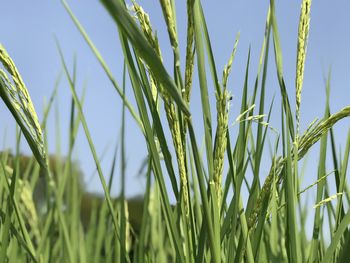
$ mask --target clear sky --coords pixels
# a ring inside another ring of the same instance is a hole
[[[94,56],[73,24],[60,1],[25,1],[13,0],[3,2],[1,6],[0,27],[0,40],[14,60],[28,88],[37,111],[41,119],[45,100],[51,96],[55,81],[61,70],[61,65],[54,39],[55,35],[62,47],[67,63],[72,67],[74,55],[77,59],[78,77],[78,93],[86,86],[86,99],[84,110],[93,140],[99,155],[104,156],[102,162],[104,173],[109,174],[114,148],[117,143],[121,124],[121,101]],[[350,104],[349,80],[350,72],[350,36],[349,32],[350,18],[350,2],[346,0],[312,2],[311,25],[307,57],[301,111],[302,131],[316,117],[323,117],[325,98],[324,77],[332,67],[331,110],[334,112]],[[217,70],[220,74],[229,57],[236,35],[240,31],[241,35],[236,56],[229,81],[229,89],[233,96],[230,118],[231,123],[237,117],[244,77],[244,73],[249,46],[251,47],[250,90],[252,90],[256,73],[269,1],[221,0],[223,1],[202,1],[216,60]],[[111,68],[116,79],[121,85],[123,60],[115,24],[98,1],[88,0],[84,1],[67,1]],[[282,47],[284,66],[284,75],[292,105],[294,105],[294,87],[297,31],[301,0],[297,1],[276,1],[276,9]],[[63,76],[59,87],[56,102],[50,116],[48,135],[50,152],[55,152],[57,131],[60,131],[60,143],[62,155],[67,152],[70,96],[69,86]],[[142,160],[147,154],[143,137],[134,122],[128,114],[127,125],[127,153],[128,195],[142,193],[145,184],[142,178],[136,176]],[[158,1],[138,1],[149,14],[154,28],[157,32],[165,62],[171,73],[172,55],[167,33]],[[88,189],[95,191],[101,191],[91,154],[84,135],[81,128],[79,135],[74,156],[78,159],[86,176]],[[15,143],[15,123],[3,102],[0,102],[0,128],[1,148],[13,147]],[[177,1],[178,28],[182,53],[182,66],[184,63],[186,13],[184,1]],[[279,98],[279,91],[273,59],[271,55],[267,84],[268,102],[276,93]],[[336,126],[337,144],[345,149],[345,140],[350,121],[346,119]],[[313,156],[311,151],[306,178],[308,184],[316,180],[317,168],[313,165],[318,156]],[[195,118],[199,105],[198,85],[195,81],[192,108]],[[275,103],[274,113],[278,120],[279,103]],[[23,153],[29,151],[23,139],[22,144]],[[127,92],[129,99],[133,97],[130,86]],[[115,195],[118,191],[117,181],[113,190]],[[56,108],[60,122],[56,123]],[[265,167],[261,172],[267,172],[270,167]],[[214,103],[214,91],[210,90],[212,98]],[[274,118],[271,123],[274,127]]]

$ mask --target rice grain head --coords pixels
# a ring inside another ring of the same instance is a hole
[[[175,104],[168,99],[165,99],[165,107],[166,115],[170,129],[176,154],[178,167],[180,178],[181,192],[181,196],[185,206],[186,216],[190,215],[189,214],[189,210],[188,189],[187,185],[188,183],[188,177],[186,169],[185,158],[185,153],[182,141],[180,126],[176,111]]]
[[[193,0],[188,0],[187,3],[187,35],[186,56],[185,81],[185,88],[183,96],[184,96],[186,102],[189,104],[192,84],[192,79],[194,68],[194,27],[193,14],[194,16],[193,9]]]
[[[162,56],[161,51],[158,40],[156,36],[153,32],[153,31],[149,16],[143,9],[143,8],[134,1],[133,2],[133,7],[140,25],[141,29],[149,43],[152,47],[162,62]],[[155,102],[158,102],[158,91],[157,87],[161,87],[160,86],[157,82],[152,74],[151,70],[146,66],[150,76],[150,83],[152,95]]]
[[[228,87],[227,86],[227,83],[228,77],[231,71],[232,64],[234,60],[238,44],[238,43],[240,36],[240,32],[238,32],[233,49],[233,50],[229,59],[228,63],[225,65],[223,73],[222,82],[224,88]]]
[[[306,132],[299,138],[298,155],[296,158],[292,152],[292,159],[297,158],[298,161],[305,156],[305,155],[312,146],[321,139],[321,137],[325,134],[340,120],[347,117],[350,117],[350,105],[337,112],[326,119],[315,124],[309,126]],[[284,179],[279,176],[286,162],[286,158],[279,157],[274,160],[269,173],[265,180],[254,209],[248,220],[248,227],[251,228],[254,226],[257,221],[262,205],[263,200],[270,195],[272,183],[274,177],[280,183]]]
[[[315,209],[328,203],[329,202],[333,201],[331,200],[338,198],[336,197],[341,197],[343,193],[337,193],[333,195],[328,197],[328,198],[321,200],[321,201],[312,207]]]
[[[214,152],[214,175],[213,177],[216,190],[218,203],[218,207],[221,207],[222,187],[222,177],[224,161],[224,157],[227,145],[227,139],[226,137],[228,125],[228,93],[225,88],[220,94],[216,94],[217,119],[217,125],[216,138]]]
[[[177,49],[178,45],[176,29],[175,20],[173,13],[173,12],[170,1],[168,0],[161,0],[160,3],[161,3],[162,11],[166,21],[168,32],[170,40],[173,50]]]
[[[17,178],[16,196],[18,196],[19,209],[24,217],[25,222],[30,228],[30,233],[37,243],[39,243],[41,238],[39,227],[39,218],[37,212],[35,203],[33,199],[33,191],[29,181],[25,179]],[[4,171],[8,176],[9,183],[10,185],[13,173],[13,168],[5,164],[4,167]]]
[[[4,47],[0,43],[0,60],[6,72],[0,68],[0,95],[16,120],[22,131],[39,164],[43,167],[47,167],[46,157],[42,132],[35,109],[26,86],[13,61]]]
[[[310,17],[310,9],[312,0],[303,0],[301,7],[301,10],[299,22],[297,52],[296,78],[296,109],[297,131],[297,136],[299,133],[299,127],[301,96],[303,82],[305,61],[306,57],[307,43],[309,33]]]
[[[175,104],[171,97],[153,75],[151,70],[148,69],[150,76],[150,82],[152,91],[153,99],[156,100],[159,92],[164,100],[164,106],[175,150],[176,154],[180,178],[182,201],[183,199],[187,216],[189,213],[189,207],[187,183],[187,176],[185,162],[185,154],[183,146],[179,120],[178,119]],[[162,62],[162,57],[160,47],[157,39],[152,29],[148,14],[134,0],[133,5],[142,30],[146,38]],[[172,45],[174,49],[177,47],[176,32],[172,14],[172,10],[169,1],[161,1],[163,11],[166,21]]]
[[[166,115],[171,133],[176,154],[180,178],[182,200],[184,201],[186,215],[190,214],[189,213],[188,188],[187,190],[187,176],[185,162],[185,155],[182,141],[181,136],[180,126],[176,111],[176,108],[174,103],[170,96],[153,75],[149,69],[150,77],[150,82],[152,90],[153,99],[156,101],[159,91],[163,98]],[[133,2],[134,8],[142,30],[150,44],[153,48],[160,59],[162,60],[161,50],[157,38],[153,33],[152,26],[150,22],[148,14],[135,2]],[[167,19],[171,19],[172,14],[169,2],[163,0],[164,11],[166,15]],[[174,38],[176,39],[176,35],[175,31],[169,30],[169,34]],[[169,23],[169,27],[172,28],[171,21],[166,21]],[[176,46],[172,44],[174,48]]]

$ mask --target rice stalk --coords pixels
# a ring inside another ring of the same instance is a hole
[[[185,145],[183,141],[182,132],[180,125],[180,119],[181,117],[177,115],[175,105],[172,100],[170,96],[165,96],[164,100],[165,102],[165,109],[169,125],[171,132],[176,153],[181,185],[181,196],[185,206],[185,213],[188,218],[189,212],[188,187],[188,177],[186,169],[185,154]],[[174,54],[174,65],[176,72],[177,76],[176,76],[179,80],[180,88],[183,84],[181,79],[180,60],[180,55],[178,47],[176,24],[175,11],[170,0],[160,0],[161,7],[166,24],[170,41]],[[189,101],[185,98],[185,102],[187,105]],[[192,32],[193,35],[193,29]]]
[[[182,199],[185,205],[186,214],[188,217],[189,213],[188,188],[188,183],[185,160],[185,154],[183,146],[180,125],[179,120],[177,114],[175,105],[171,97],[168,93],[157,80],[153,73],[149,69],[150,75],[150,81],[152,89],[152,95],[154,95],[154,89],[160,92],[164,101],[164,107],[166,114],[167,119],[171,133],[176,154],[180,178],[181,188],[181,193]],[[139,5],[134,2],[134,7],[138,18],[140,23],[141,28],[150,44],[152,46],[160,60],[162,61],[161,53],[158,41],[153,35],[152,31],[152,27],[148,16]],[[167,3],[164,3],[165,13],[169,15],[169,8]],[[149,67],[146,65],[147,69]]]
[[[175,219],[170,207],[167,191],[165,185],[163,173],[160,162],[160,155],[154,139],[154,131],[156,131],[159,139],[163,141],[160,145],[164,154],[167,167],[173,186],[173,190],[177,197],[177,187],[175,178],[173,174],[170,156],[164,136],[163,130],[163,126],[160,122],[159,115],[155,110],[148,90],[144,90],[140,84],[139,73],[136,69],[134,61],[131,56],[131,52],[128,41],[126,32],[121,31],[120,38],[127,64],[130,78],[142,122],[145,128],[145,132],[146,140],[152,161],[152,170],[160,190],[161,196],[162,210],[164,213],[168,233],[170,234],[173,247],[175,247],[177,257],[179,257],[180,261],[184,258],[183,250],[181,246],[183,241],[180,238],[180,234],[178,231],[178,225],[175,224]],[[106,5],[108,9],[117,23],[117,17],[113,15],[115,10],[114,9],[118,6],[110,5]],[[145,95],[152,114],[153,124],[151,124],[146,106]],[[136,61],[139,65],[140,59],[144,59],[144,57],[139,57],[136,52],[137,59]],[[153,57],[153,59],[160,61],[159,57]],[[164,85],[164,88],[170,91],[168,86]],[[144,85],[148,86],[143,76]],[[153,75],[155,71],[152,69]],[[127,25],[124,23],[123,27]],[[143,70],[140,66],[139,69]]]

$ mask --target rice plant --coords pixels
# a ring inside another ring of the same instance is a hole
[[[254,86],[249,85],[251,53],[248,53],[241,102],[231,105],[230,80],[231,69],[240,46],[238,33],[224,69],[217,68],[203,8],[199,0],[187,0],[186,50],[180,50],[175,0],[159,0],[173,53],[173,69],[171,74],[165,65],[160,45],[150,17],[140,4],[133,0],[129,7],[122,0],[100,0],[115,23],[124,56],[123,84],[119,84],[86,31],[66,2],[62,0],[62,4],[109,79],[122,105],[120,146],[121,150],[121,161],[119,166],[115,154],[110,174],[114,174],[115,167],[120,167],[120,178],[111,176],[109,182],[103,171],[90,132],[84,113],[84,97],[79,97],[76,90],[75,64],[71,74],[60,46],[60,40],[56,40],[64,74],[72,96],[68,153],[64,160],[48,155],[45,136],[46,122],[52,106],[48,104],[41,126],[21,75],[4,47],[0,45],[0,95],[19,127],[17,147],[13,153],[3,152],[0,156],[0,227],[0,262],[7,262],[286,262],[346,262],[350,241],[348,226],[350,222],[349,195],[346,177],[350,147],[350,130],[342,153],[335,144],[333,129],[336,123],[350,116],[350,106],[345,105],[339,112],[332,113],[329,105],[330,87],[330,75],[326,84],[326,102],[323,117],[311,123],[305,131],[301,130],[302,91],[312,4],[312,0],[302,0],[296,47],[295,87],[286,87],[284,79],[287,73],[283,72],[283,60],[274,0],[270,0]],[[145,169],[147,184],[142,198],[129,198],[125,196],[125,146],[126,110],[130,113],[144,137],[148,152]],[[88,195],[81,183],[81,176],[72,158],[77,132],[81,126],[89,145],[104,192],[103,196]],[[301,189],[300,163],[313,147],[319,147],[318,173],[314,183],[305,189]],[[280,105],[266,99],[266,77],[268,72],[276,73],[280,92],[276,97]],[[192,118],[191,105],[196,98],[191,97],[193,88],[200,91],[199,102],[202,120]],[[301,196],[312,187],[317,188],[313,211],[302,202]],[[22,135],[34,155],[24,165],[19,151]],[[120,180],[121,192],[117,199],[110,196],[112,180]],[[270,124],[272,111],[280,111],[280,130]],[[313,234],[310,240],[306,235],[306,219],[312,217]],[[326,166],[327,155],[333,159],[332,173]],[[127,89],[132,89],[135,102],[125,95]],[[331,191],[330,178],[336,181],[335,192]],[[239,116],[232,116],[232,107],[239,108]],[[38,202],[38,191],[48,193]],[[209,97],[215,97],[216,105],[210,105]],[[294,88],[295,102],[288,95]],[[269,172],[264,174],[262,167],[269,167]],[[234,125],[229,124],[232,117],[236,120]],[[50,103],[57,96],[54,90]],[[181,61],[181,54],[185,54],[185,61]],[[326,231],[330,232],[330,239],[325,236]]]

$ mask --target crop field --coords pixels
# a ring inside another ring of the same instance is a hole
[[[186,0],[186,14],[177,14],[175,0],[159,0],[170,49],[162,48],[151,16],[134,0],[127,5],[121,0],[101,0],[107,15],[114,22],[123,58],[120,62],[123,66],[120,83],[80,21],[66,1],[62,0],[62,6],[80,36],[95,57],[115,92],[121,110],[116,118],[109,116],[111,122],[117,121],[120,128],[120,136],[109,171],[102,168],[101,159],[91,132],[95,123],[88,123],[85,112],[85,95],[77,92],[75,63],[71,69],[60,38],[54,38],[62,69],[62,76],[70,90],[68,127],[68,150],[63,156],[49,153],[47,124],[58,96],[55,87],[40,119],[31,97],[31,90],[8,48],[0,43],[0,110],[9,115],[16,126],[16,146],[11,149],[2,149],[0,153],[0,262],[264,262],[347,262],[350,252],[350,193],[347,179],[350,148],[350,128],[342,130],[346,139],[340,145],[336,138],[338,122],[349,122],[350,104],[341,106],[339,110],[332,112],[330,102],[331,74],[326,74],[325,83],[314,96],[324,100],[323,116],[314,116],[314,121],[306,124],[302,122],[302,105],[313,102],[303,98],[304,74],[307,63],[309,33],[312,28],[312,0],[301,0],[294,54],[296,61],[293,72],[285,71],[278,24],[279,19],[274,0],[270,0],[263,29],[259,53],[247,52],[245,65],[241,65],[244,83],[232,93],[231,77],[234,72],[235,58],[240,49],[240,33],[232,32],[236,37],[223,68],[218,68],[206,15],[200,0]],[[131,197],[126,192],[133,186],[127,183],[127,147],[140,147],[126,143],[127,122],[133,122],[141,134],[147,154],[143,164],[130,162],[135,166],[141,166],[146,182],[141,196]],[[79,135],[87,144],[104,194],[87,192],[82,168],[73,156]],[[304,166],[311,150],[317,156],[315,165],[317,173],[304,188]],[[270,75],[274,76],[278,92],[270,98]],[[113,182],[121,186],[117,196],[111,194]],[[278,116],[279,127],[270,123],[271,116]],[[249,67],[253,60],[259,63],[256,73]],[[29,147],[30,155],[21,153],[23,144]],[[178,28],[178,19],[185,20],[186,28]],[[186,39],[179,39],[179,30],[186,32]],[[171,61],[165,61],[165,50],[170,52]],[[295,78],[292,86],[285,78]],[[59,138],[56,147],[61,147]]]

